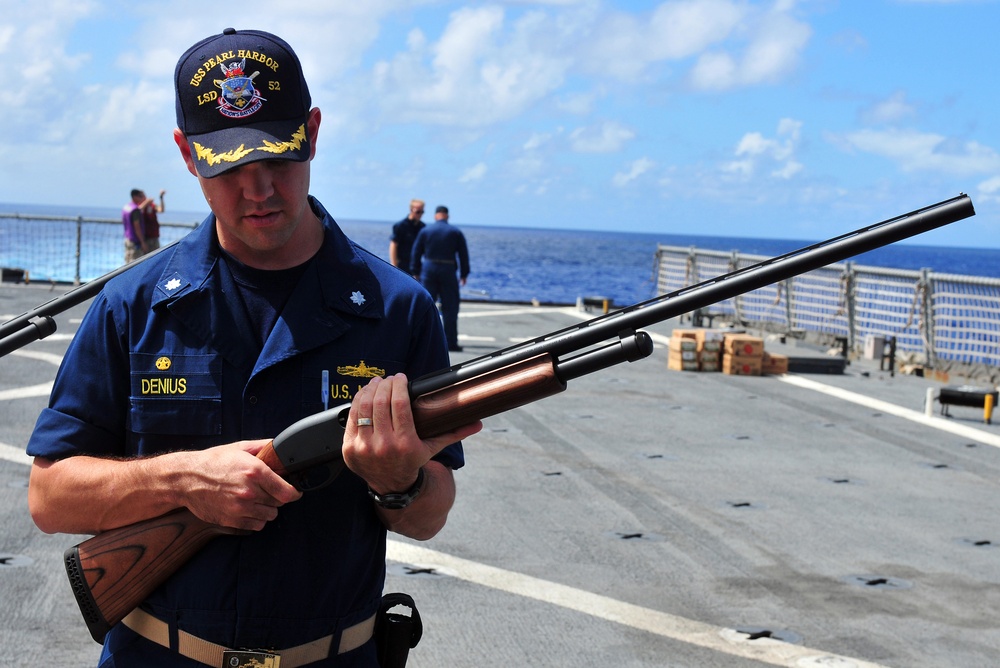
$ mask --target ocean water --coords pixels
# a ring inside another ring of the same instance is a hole
[[[462,294],[464,299],[512,302],[575,303],[580,296],[609,298],[618,307],[655,297],[655,253],[659,244],[772,256],[789,252],[818,241],[745,238],[606,231],[581,231],[464,225],[456,221],[466,236],[470,250],[472,272]],[[20,221],[17,227],[6,228],[9,221],[0,218],[0,266],[27,268],[35,280],[72,281],[75,268],[74,247],[75,225]],[[1000,278],[1000,249],[922,246],[903,243],[878,249],[853,258],[855,264],[913,270],[928,268],[936,272]],[[89,226],[81,258],[81,276],[88,281],[117,267],[121,260],[121,224]],[[337,220],[351,239],[387,260],[391,221]],[[0,214],[9,213],[119,219],[119,209],[0,203]],[[202,221],[205,213],[168,211],[160,216],[161,222],[193,223]],[[39,242],[39,236],[24,231],[58,226],[61,239]],[[54,258],[52,248],[67,248]]]

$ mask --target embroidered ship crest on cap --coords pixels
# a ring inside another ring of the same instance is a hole
[[[256,71],[247,77],[244,73],[246,62],[245,58],[241,61],[232,63],[228,66],[224,63],[219,64],[226,78],[222,80],[214,80],[215,85],[221,89],[221,95],[219,99],[219,112],[225,116],[235,119],[245,118],[260,110],[266,100],[254,86],[253,81],[260,73]]]

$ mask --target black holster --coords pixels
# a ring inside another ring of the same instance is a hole
[[[422,635],[422,622],[412,597],[403,593],[391,593],[383,596],[376,618],[374,634],[377,650],[378,663],[381,668],[405,668],[409,650],[416,647]],[[389,611],[400,606],[409,608],[410,614]]]

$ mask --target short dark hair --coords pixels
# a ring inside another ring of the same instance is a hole
[[[144,195],[144,191],[140,189],[132,189],[130,195],[133,198]]]
[[[447,207],[442,205],[436,208],[435,213],[439,213],[448,214],[449,212]]]

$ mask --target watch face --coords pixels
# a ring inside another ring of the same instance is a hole
[[[387,509],[396,510],[403,509],[411,504],[416,495],[411,495],[407,493],[394,493],[379,495],[370,490],[370,495],[378,506]]]
[[[369,487],[369,495],[379,507],[392,510],[399,510],[408,507],[419,495],[422,489],[425,474],[422,467],[418,473],[417,478],[413,485],[406,492],[379,494]]]

